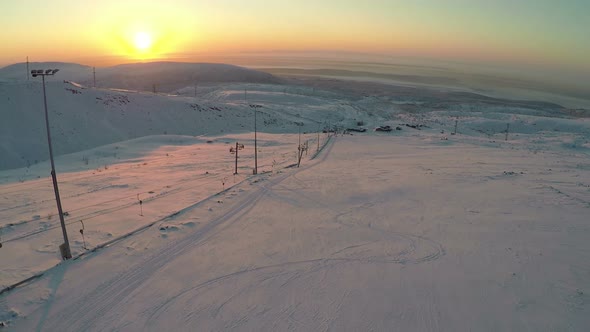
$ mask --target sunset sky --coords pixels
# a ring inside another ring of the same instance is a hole
[[[27,55],[33,61],[68,61],[97,66],[154,59],[165,59],[189,61],[229,54],[288,52],[336,51],[492,64],[537,66],[574,71],[590,72],[590,19],[590,0],[481,0],[322,0],[248,0],[132,1],[118,0],[85,1],[57,0],[2,0],[0,4],[0,46],[0,66],[23,61]]]

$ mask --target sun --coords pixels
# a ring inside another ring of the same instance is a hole
[[[137,32],[135,35],[134,40],[134,44],[136,48],[140,51],[144,51],[148,50],[151,46],[152,44],[152,40],[151,36],[147,33],[143,32]]]

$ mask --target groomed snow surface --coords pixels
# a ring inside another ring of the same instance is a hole
[[[259,134],[260,175],[252,176],[252,133],[197,136],[153,135],[58,157],[58,171],[73,254],[88,253],[77,259],[60,263],[57,247],[62,241],[45,161],[25,169],[1,171],[2,233],[0,284],[6,286],[46,270],[41,277],[0,295],[0,319],[8,330],[25,331],[227,331],[586,331],[590,325],[590,194],[589,123],[586,119],[545,117],[532,114],[510,114],[508,109],[485,113],[462,113],[458,135],[450,135],[459,110],[421,114],[402,113],[386,117],[370,116],[349,105],[348,125],[361,118],[373,124],[426,124],[422,131],[403,126],[401,131],[338,136],[318,135],[323,148],[315,159],[317,134],[304,134],[301,139],[311,146],[300,168],[293,167],[299,135],[291,133]],[[320,98],[310,97],[298,117],[308,122],[321,121],[336,106],[325,107]],[[234,164],[229,149],[236,141],[244,142],[237,178],[232,177]],[[150,227],[92,253],[83,248],[92,248],[152,223]],[[228,103],[242,89],[229,89],[208,94]],[[502,130],[510,121],[512,134],[506,142]],[[285,103],[280,108],[295,111],[297,106]],[[267,91],[259,99],[274,97]],[[267,103],[284,103],[285,97]],[[81,227],[84,220],[84,240],[79,232]]]

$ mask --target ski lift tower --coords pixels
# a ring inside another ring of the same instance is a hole
[[[239,144],[237,141],[235,147],[231,147],[229,151],[230,151],[231,154],[235,154],[235,170],[234,175],[237,175],[238,173],[238,154],[239,150],[243,150],[244,148],[244,144]]]

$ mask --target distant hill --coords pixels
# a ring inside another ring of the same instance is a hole
[[[145,91],[152,91],[155,84],[157,92],[171,92],[189,86],[201,83],[259,83],[274,84],[281,83],[280,79],[271,74],[237,66],[224,64],[203,63],[155,62],[145,63],[126,64],[103,68],[96,68],[96,79],[98,87],[103,87]],[[48,62],[39,63],[33,62],[29,64],[29,69],[38,69],[57,68],[61,70],[55,77],[46,77],[50,81],[73,81],[89,86],[93,86],[93,67],[70,63]],[[11,82],[26,81],[26,63],[18,63],[0,69],[0,81]]]
[[[73,63],[53,62],[31,62],[29,65],[29,70],[38,69],[58,69],[61,71],[56,75],[45,78],[49,81],[60,81],[67,80],[79,82],[81,81],[92,80],[92,67]],[[25,81],[27,80],[27,76],[26,63],[17,63],[1,68],[0,69],[0,81],[16,82]],[[31,77],[30,80],[38,80]]]
[[[145,136],[170,134],[187,135],[215,135],[244,130],[244,116],[251,116],[250,112],[244,113],[243,108],[211,103],[193,98],[169,96],[144,92],[127,92],[96,88],[85,88],[74,83],[67,83],[63,82],[50,82],[46,83],[54,153],[60,155],[84,150],[103,145]],[[29,82],[0,82],[0,170],[27,166],[48,159],[48,153],[43,106],[42,84],[36,80]]]
[[[184,87],[202,83],[228,83],[232,82],[249,83],[260,83],[273,84],[280,83],[280,80],[271,74],[232,65],[207,63],[186,63],[164,62],[155,62],[151,63],[141,63],[120,65],[103,69],[97,76],[98,85],[102,86],[125,89],[152,91],[154,83],[158,92],[171,92]]]
[[[263,103],[265,99],[272,105],[258,111],[258,131],[272,133],[295,133],[306,123],[316,129],[319,120],[331,119],[335,121],[349,115],[346,110],[356,113],[351,107],[342,107],[340,100],[331,103],[322,99],[296,94],[284,94],[282,86],[241,83],[223,84],[221,91],[208,87],[202,89],[198,97],[190,96],[172,96],[167,94],[104,88],[94,88],[67,81],[51,81],[46,83],[47,99],[54,153],[57,156],[86,150],[104,145],[147,136],[164,135],[212,136],[233,133],[249,132],[253,130],[253,109],[243,101],[243,92],[246,87],[263,87],[269,90],[249,92],[249,97]],[[40,79],[28,81],[0,81],[0,170],[24,167],[49,159],[43,105],[43,94]],[[287,106],[271,107],[276,103]],[[330,112],[334,106],[339,112]],[[301,116],[301,111],[307,111]]]

